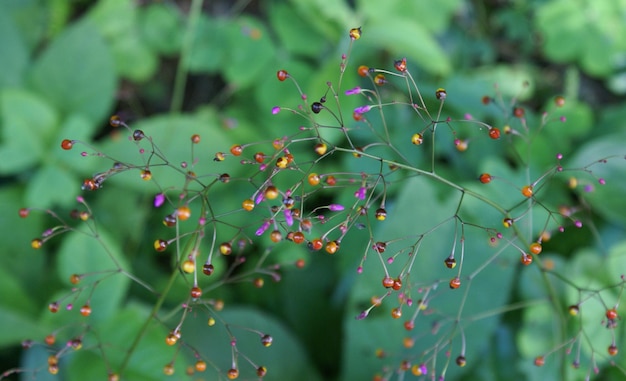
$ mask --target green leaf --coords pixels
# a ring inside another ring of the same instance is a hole
[[[28,64],[29,54],[26,44],[18,29],[6,13],[0,12],[0,66],[2,69],[0,72],[0,88],[8,86],[20,86],[23,81],[23,76]]]
[[[8,174],[21,172],[37,164],[44,159],[50,139],[58,125],[58,116],[55,110],[43,99],[33,93],[20,89],[7,89],[0,93],[0,103],[2,143],[0,147],[0,173]]]
[[[566,0],[548,1],[541,5],[537,12],[536,23],[537,29],[543,34],[544,40],[543,49],[548,57],[558,62],[576,61],[589,73],[596,76],[606,76],[616,69],[619,58],[626,47],[626,27],[623,22],[622,14],[626,11],[626,3],[622,1],[609,2],[605,1],[585,1],[577,3]]]
[[[36,207],[46,209],[56,205],[61,205],[66,206],[72,203],[80,192],[80,184],[77,178],[70,172],[66,169],[56,166],[48,164],[40,168],[34,175],[27,187],[25,200],[29,207]]]
[[[281,46],[291,55],[299,54],[313,57],[318,56],[323,49],[325,41],[322,35],[312,27],[308,20],[302,17],[286,4],[274,2],[270,6],[268,13],[272,27],[278,35],[282,43]],[[290,66],[294,61],[292,57],[289,62]]]
[[[65,114],[80,114],[92,121],[98,121],[107,115],[112,104],[116,83],[114,65],[110,52],[95,26],[87,20],[83,20],[68,27],[48,46],[34,64],[31,74],[32,87],[45,97],[48,101]]]
[[[462,4],[462,0],[442,0],[435,3],[429,2],[404,2],[401,0],[394,0],[386,1],[384,7],[377,3],[365,0],[357,1],[358,9],[362,13],[366,21],[364,26],[373,23],[387,24],[389,26],[401,19],[418,24],[431,32],[441,32],[445,30],[457,10]],[[369,34],[369,27],[365,27],[364,32]],[[390,43],[387,45],[394,45]]]
[[[155,52],[171,55],[180,50],[182,39],[182,24],[181,15],[178,9],[172,5],[153,3],[143,9],[139,16],[139,21],[143,39]]]
[[[378,49],[385,46],[396,59],[406,57],[409,65],[416,64],[430,73],[436,75],[445,76],[451,73],[452,67],[449,59],[432,34],[425,28],[419,24],[403,19],[398,19],[392,23],[384,22],[372,22],[364,32],[364,36],[359,42],[373,49]],[[368,33],[366,39],[365,33]]]
[[[102,227],[98,227],[97,238],[91,233],[73,233],[64,237],[57,258],[57,275],[69,285],[69,281],[71,274],[88,274],[81,281],[82,286],[90,284],[98,279],[102,280],[94,284],[95,288],[80,294],[77,300],[73,302],[77,307],[83,304],[88,296],[93,309],[90,319],[95,322],[104,321],[115,315],[126,295],[131,280],[119,271],[123,270],[129,272],[130,268],[117,243],[108,236]],[[79,228],[87,230],[86,225]]]
[[[586,168],[592,171],[590,175],[579,172],[575,174],[578,180],[578,191],[594,211],[612,221],[622,224],[626,223],[626,216],[623,212],[626,208],[626,201],[623,196],[626,191],[626,164],[624,159],[626,152],[623,143],[626,139],[626,133],[622,131],[597,138],[583,145],[567,163],[565,167],[575,169]],[[600,185],[597,181],[601,178],[605,179],[607,185]],[[585,191],[585,186],[591,187],[590,191]],[[601,161],[607,159],[606,163]]]
[[[0,304],[0,321],[8,326],[13,328],[0,331],[0,347],[17,344],[25,339],[35,339],[44,335],[43,329],[41,329],[33,319],[37,310],[33,297],[23,287],[20,279],[4,267],[0,267],[0,288],[3,293],[3,298]]]
[[[194,33],[191,51],[189,58],[187,62],[189,69],[193,72],[207,72],[212,73],[218,70],[224,64],[226,64],[226,56],[228,49],[228,45],[223,43],[229,34],[229,30],[233,28],[228,20],[200,15]]]

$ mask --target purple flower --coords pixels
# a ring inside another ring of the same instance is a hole
[[[277,106],[276,106],[272,108],[272,114],[274,114],[274,115],[279,113],[281,110],[281,108]]]
[[[420,370],[423,375],[426,375],[428,372],[428,370],[425,364],[420,364],[419,367]]]
[[[291,211],[292,210],[286,209],[285,208],[284,213],[285,221],[288,226],[292,226],[294,221],[293,218]]]
[[[361,106],[354,109],[354,113],[359,114],[363,114],[368,112],[371,110],[371,106],[367,105],[363,106]]]
[[[361,88],[357,86],[357,87],[350,89],[345,91],[345,95],[349,96],[350,95],[360,94],[361,92]]]
[[[341,211],[345,209],[343,205],[339,204],[331,204],[328,206],[329,210],[334,211]]]
[[[259,192],[256,197],[255,200],[255,204],[257,205],[261,203],[264,199],[264,194],[263,192]]]
[[[368,316],[369,312],[370,311],[364,310],[366,311],[362,311],[357,317],[356,315],[356,320],[360,320],[364,319]]]
[[[265,221],[257,230],[255,234],[257,235],[255,236],[261,236],[270,226],[270,221]]]
[[[158,193],[154,198],[154,207],[158,208],[162,206],[164,204],[165,200],[165,195],[162,193]]]
[[[355,197],[356,197],[361,200],[364,200],[366,195],[366,189],[365,187],[361,187],[354,193]]]

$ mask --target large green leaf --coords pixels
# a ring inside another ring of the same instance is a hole
[[[3,68],[0,72],[0,88],[7,86],[18,86],[22,84],[23,76],[27,66],[29,52],[25,42],[18,29],[9,17],[7,13],[0,12],[0,66]]]
[[[483,231],[467,226],[464,231],[465,249],[461,289],[453,290],[448,289],[448,280],[457,275],[457,270],[448,270],[442,261],[449,255],[455,241],[454,222],[451,218],[455,213],[460,196],[453,193],[444,200],[438,198],[436,187],[422,176],[406,181],[396,202],[387,204],[388,218],[375,227],[373,240],[387,241],[387,249],[383,257],[383,261],[409,245],[416,244],[420,235],[424,234],[417,253],[401,252],[392,264],[387,265],[390,276],[396,277],[405,263],[415,258],[408,277],[403,280],[405,294],[413,298],[413,306],[403,306],[403,316],[410,316],[416,311],[418,299],[425,297],[424,290],[434,287],[428,295],[428,311],[421,313],[415,323],[415,331],[407,332],[402,324],[409,317],[393,320],[388,312],[398,305],[397,295],[391,295],[364,320],[355,321],[353,317],[368,305],[371,296],[385,294],[381,282],[385,273],[371,249],[362,275],[358,275],[350,296],[350,309],[344,323],[347,337],[344,349],[343,379],[364,379],[388,365],[397,366],[385,359],[376,361],[375,352],[378,348],[398,355],[400,359],[409,359],[414,363],[431,361],[438,341],[450,336],[452,343],[450,349],[455,357],[460,349],[461,331],[465,334],[467,363],[475,361],[485,349],[485,338],[495,334],[499,317],[496,311],[506,305],[515,267],[519,262],[519,254],[510,250],[505,242],[501,242],[494,248],[489,247],[489,239]],[[488,206],[481,202],[467,205],[470,210],[464,220],[472,223]],[[416,337],[415,347],[400,352],[404,336]],[[462,373],[464,368],[448,368],[448,375],[454,377]],[[479,226],[493,227],[494,221],[489,222],[482,219]],[[348,252],[364,249],[362,239],[357,248],[348,248]],[[429,332],[435,324],[440,325],[438,333]],[[439,353],[436,357],[443,359],[445,353]],[[457,262],[460,254],[457,247]],[[465,278],[472,273],[472,279]],[[453,323],[459,317],[458,325]]]
[[[80,114],[94,122],[102,119],[108,114],[112,104],[116,83],[114,64],[110,52],[101,35],[91,22],[84,20],[73,24],[64,30],[43,52],[33,65],[31,73],[31,84],[45,99],[61,111],[67,114]]]
[[[33,93],[20,89],[6,89],[0,95],[0,103],[2,143],[0,147],[0,173],[7,174],[19,173],[37,164],[44,159],[47,145],[54,134],[55,129],[58,128],[59,117],[56,111],[45,100]]]

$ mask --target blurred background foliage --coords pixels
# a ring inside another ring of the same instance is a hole
[[[81,158],[77,150],[63,151],[58,147],[63,138],[83,140],[121,161],[138,162],[138,156],[108,124],[109,115],[117,114],[151,136],[172,163],[189,160],[191,133],[202,135],[196,173],[229,172],[233,178],[246,178],[246,170],[235,161],[214,164],[212,156],[236,143],[261,142],[295,132],[302,120],[292,116],[272,117],[272,106],[296,107],[301,101],[295,88],[276,81],[276,71],[285,68],[314,99],[325,94],[328,81],[337,81],[341,56],[348,48],[347,30],[361,25],[364,36],[353,47],[342,88],[363,84],[355,72],[358,65],[390,69],[394,59],[405,57],[424,94],[432,94],[439,86],[447,89],[446,115],[459,117],[466,113],[499,126],[511,122],[510,112],[482,106],[481,97],[493,94],[494,83],[505,98],[516,97],[525,104],[529,125],[538,124],[543,110],[551,109],[554,95],[565,95],[567,123],[533,136],[531,162],[526,163],[535,178],[552,162],[556,151],[565,153],[565,164],[579,167],[610,154],[623,155],[626,138],[626,0],[427,1],[309,0],[273,1],[3,0],[0,4],[0,206],[2,210],[0,252],[0,346],[1,370],[17,365],[38,369],[48,356],[39,349],[22,353],[18,346],[25,337],[38,340],[59,327],[80,320],[67,314],[50,317],[46,305],[69,289],[68,274],[110,266],[97,255],[102,246],[93,240],[64,235],[35,252],[28,244],[52,223],[42,214],[19,220],[17,209],[24,206],[67,211],[73,208],[83,179],[111,166],[99,157]],[[385,313],[357,322],[354,317],[380,285],[380,271],[373,270],[357,280],[354,275],[367,237],[357,233],[342,245],[342,257],[314,256],[305,270],[285,273],[281,282],[256,290],[248,284],[233,284],[213,291],[227,302],[224,319],[243,325],[269,327],[277,343],[267,352],[252,343],[246,353],[255,360],[260,357],[270,370],[266,379],[339,380],[367,379],[385,363],[373,356],[379,346],[392,353],[402,340],[402,328]],[[625,272],[623,235],[626,222],[626,179],[623,163],[611,162],[594,173],[611,180],[608,186],[591,193],[555,191],[547,196],[546,205],[556,206],[565,198],[584,199],[593,228],[577,231],[546,245],[557,263],[564,262],[573,281],[586,286],[615,284],[617,274]],[[467,344],[468,367],[451,371],[448,377],[488,380],[531,379],[564,377],[558,363],[539,369],[532,366],[532,357],[553,347],[549,310],[545,305],[495,318],[492,324],[470,325]],[[152,210],[151,197],[158,191],[134,175],[114,176],[102,191],[88,195],[107,246],[138,277],[159,286],[169,277],[168,259],[154,254],[151,242],[165,231]],[[148,316],[154,300],[119,276],[101,285],[95,298],[106,307],[94,315],[95,325],[114,347],[122,347],[127,334]],[[469,315],[522,300],[545,297],[535,274],[517,272],[507,263],[482,271],[472,290],[481,295],[467,311]],[[511,167],[500,150],[477,145],[462,155],[448,142],[437,142],[441,174],[467,187],[480,171],[508,173],[513,181],[526,177],[523,169]],[[394,189],[398,223],[375,231],[376,236],[410,227],[425,230],[423,216],[453,216],[455,203],[436,196],[445,190],[414,180]],[[134,379],[160,379],[162,366],[171,360],[173,351],[162,343],[166,330],[162,325],[149,332],[130,367]],[[69,356],[61,371],[64,380],[95,379],[107,372],[96,351]],[[190,320],[188,329],[199,331],[197,344],[222,368],[229,364],[228,340],[207,331],[203,321]],[[443,276],[429,273],[432,267],[440,268],[454,232],[443,230],[431,235],[421,250],[439,254],[422,258],[420,276]],[[385,115],[392,130],[392,142],[407,140],[401,126],[418,123],[405,111],[389,108]],[[244,180],[240,187],[217,190],[212,196],[235,209],[255,188]],[[321,164],[326,171],[363,171],[354,160],[334,158]],[[184,299],[188,288],[183,281],[166,300],[167,309]],[[621,379],[603,356],[598,356],[602,379]],[[299,255],[292,246],[276,248],[276,261],[291,261]],[[163,188],[182,185],[181,177],[155,172]],[[458,297],[447,295],[441,308],[452,315],[458,308]],[[425,212],[409,212],[419,199],[435,199]],[[575,288],[561,291],[563,306],[576,302]],[[604,352],[607,334],[604,330],[589,339]],[[468,251],[480,252],[484,236],[467,242]],[[343,112],[349,116],[356,100],[341,98]],[[586,373],[568,369],[567,379],[583,379]],[[329,193],[322,197],[347,201],[354,196]],[[468,206],[469,213],[479,217],[485,205]],[[402,91],[399,86],[386,91],[391,99]],[[244,223],[242,215],[229,220],[235,227]],[[184,365],[192,361],[181,356],[175,361]],[[43,370],[36,379],[53,379]],[[618,357],[619,366],[626,368],[624,356]]]

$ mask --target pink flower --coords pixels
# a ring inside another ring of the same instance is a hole
[[[345,95],[349,96],[350,95],[360,94],[361,92],[361,88],[357,86],[357,87],[350,89],[345,91]]]
[[[265,221],[257,230],[255,233],[256,236],[261,236],[270,226],[270,221]]]
[[[343,205],[339,204],[331,204],[328,206],[329,210],[334,211],[341,211],[345,209]]]
[[[367,105],[363,106],[361,106],[354,109],[354,113],[359,114],[363,114],[368,112],[371,110],[371,106]]]
[[[284,211],[285,221],[288,226],[292,226],[294,221],[293,218],[291,211],[292,210],[286,209]]]
[[[162,206],[163,205],[165,201],[165,197],[163,193],[158,193],[154,198],[154,207],[158,208]]]
[[[361,200],[364,200],[366,195],[366,189],[365,187],[361,187],[354,193],[355,197],[356,197]]]
[[[274,114],[274,115],[279,113],[281,110],[281,108],[277,106],[276,106],[272,108],[272,114]]]

